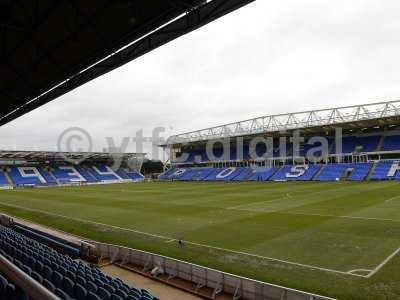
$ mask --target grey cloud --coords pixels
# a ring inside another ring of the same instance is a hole
[[[400,5],[398,1],[361,0],[357,1],[298,0],[276,1],[259,0],[194,32],[184,36],[110,73],[103,76],[0,128],[0,137],[4,148],[53,150],[58,136],[66,127],[81,126],[92,134],[97,151],[105,148],[105,136],[113,136],[117,142],[125,136],[132,136],[141,128],[149,136],[153,127],[165,126],[169,134],[188,131],[262,115],[396,99],[400,94],[400,62],[397,58],[400,48],[400,20],[398,16]],[[132,144],[129,151],[135,151]],[[149,144],[144,150],[150,151]]]

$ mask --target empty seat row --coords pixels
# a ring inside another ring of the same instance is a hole
[[[116,171],[105,165],[79,165],[75,166],[69,165],[53,165],[45,167],[41,165],[27,166],[15,166],[7,167],[0,171],[0,186],[8,185],[21,186],[26,186],[49,185],[79,183],[108,182],[113,182],[123,180],[140,181],[144,179],[143,175],[138,171],[124,170],[121,169]],[[6,172],[9,178],[8,179],[5,173]]]
[[[371,162],[361,163],[348,163],[328,164],[322,165],[318,164],[304,165],[287,165],[279,167],[240,167],[218,168],[198,168],[194,167],[190,168],[172,168],[160,176],[160,179],[168,180],[191,181],[231,181],[235,182],[240,181],[309,181],[313,180],[318,181],[335,181],[343,179],[351,181],[362,181],[367,179],[376,180],[400,180],[400,161],[394,160],[390,161],[382,161],[375,164]]]
[[[0,227],[0,253],[8,258],[12,263],[41,284],[57,295],[62,299],[95,300],[154,300],[158,299],[146,290],[128,286],[121,280],[117,278],[113,278],[104,274],[96,268],[83,263],[74,261],[70,257],[63,255],[52,249],[35,241],[31,240],[9,228]],[[25,294],[22,298],[17,299],[27,299]]]
[[[301,144],[298,154],[294,153],[293,144],[289,143],[284,144],[282,149],[275,138],[273,150],[269,154],[266,144],[262,143],[257,144],[254,149],[250,149],[249,145],[243,145],[241,150],[232,146],[228,149],[218,148],[213,149],[211,153],[207,152],[205,148],[199,149],[183,149],[172,162],[176,163],[203,163],[208,162],[246,160],[264,157],[262,156],[276,157],[307,156],[310,150],[319,148],[321,146],[320,142],[312,143],[312,141],[308,140]],[[346,154],[366,152],[387,151],[400,151],[400,135],[386,135],[384,133],[371,135],[358,135],[344,136],[341,141],[341,149],[335,141],[335,137],[325,137],[328,145],[327,153],[333,154],[337,152]],[[243,154],[238,155],[239,150]],[[322,154],[321,150],[316,152]]]

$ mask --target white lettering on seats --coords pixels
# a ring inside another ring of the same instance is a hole
[[[38,178],[41,183],[46,184],[47,182],[36,167],[18,167],[18,170],[22,178]]]
[[[76,178],[70,178],[69,180],[72,182],[86,182],[86,179],[74,168],[76,167],[70,166],[59,166],[58,168],[61,170],[67,170],[71,171],[66,175],[73,177],[78,177]]]
[[[387,175],[389,177],[393,177],[395,176],[397,171],[400,171],[400,162],[394,162],[391,167]]]
[[[296,166],[293,166],[290,171],[284,175],[288,178],[297,178],[303,176],[305,173],[307,169],[308,171],[309,166],[307,165],[300,165]]]
[[[237,168],[228,168],[223,170],[217,175],[216,176],[217,179],[222,179],[227,177],[233,173],[236,169]]]

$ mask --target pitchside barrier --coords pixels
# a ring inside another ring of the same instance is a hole
[[[335,299],[318,295],[246,278],[172,258],[126,247],[92,241],[81,240],[81,256],[89,258],[97,257],[102,261],[107,260],[119,266],[150,274],[162,275],[167,278],[166,282],[171,284],[175,279],[189,281],[194,288],[190,291],[199,293],[203,287],[212,290],[211,299],[220,293],[228,293],[233,295],[232,299],[265,300],[331,300]],[[189,253],[191,257],[206,256],[211,259],[217,259],[227,265],[236,264],[243,267],[251,265],[263,266],[263,262],[271,265],[275,262],[261,257],[255,257],[250,254],[199,244],[187,241],[182,241],[182,246],[178,247],[179,240],[120,227],[80,219],[57,215],[57,217],[73,220],[74,222],[84,224],[88,230],[100,230],[105,237],[115,237],[123,234],[125,239],[139,241],[149,249],[159,249],[159,247],[173,251],[180,250]],[[8,227],[12,225],[13,219],[6,215],[0,215],[0,224]]]
[[[113,245],[90,241],[82,243],[82,247],[86,249],[87,253],[94,254],[102,259],[109,260],[113,263],[122,266],[134,266],[149,274],[154,273],[167,276],[167,281],[176,278],[185,280],[193,283],[195,287],[193,291],[195,292],[204,287],[213,290],[212,299],[219,293],[227,293],[232,295],[234,300],[238,299],[259,300],[263,299],[274,300],[335,300],[332,298],[326,297],[280,286],[250,279],[212,269],[183,261],[163,256],[144,251]]]
[[[129,179],[122,179],[120,180],[111,180],[95,182],[84,182],[80,181],[65,183],[59,183],[52,185],[47,185],[25,184],[21,184],[17,186],[8,185],[4,186],[0,186],[0,190],[3,189],[25,188],[42,188],[61,187],[80,186],[101,185],[113,184],[134,183],[140,182],[143,180]]]

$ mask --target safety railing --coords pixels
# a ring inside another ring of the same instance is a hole
[[[175,278],[182,279],[193,283],[194,288],[193,292],[197,292],[204,287],[213,290],[210,298],[214,298],[220,293],[226,293],[232,295],[232,299],[242,299],[255,300],[259,299],[280,300],[334,300],[331,298],[322,296],[276,285],[250,279],[212,269],[171,258],[125,247],[89,241],[93,247],[91,251],[102,258],[121,265],[131,265],[139,268],[149,274],[153,273],[167,275],[168,280]]]

